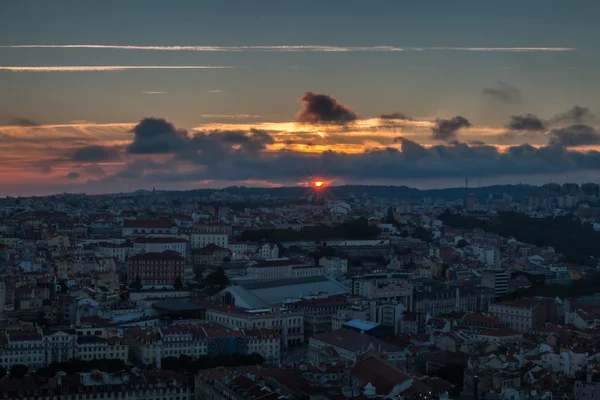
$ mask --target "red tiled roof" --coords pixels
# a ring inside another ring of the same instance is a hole
[[[357,363],[352,370],[352,377],[357,380],[363,385],[367,385],[369,383],[375,387],[378,395],[388,395],[392,391],[394,387],[410,379],[410,376],[393,367],[377,357],[369,357]]]

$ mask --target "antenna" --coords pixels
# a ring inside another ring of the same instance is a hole
[[[469,177],[465,178],[465,188],[468,188],[468,178]]]

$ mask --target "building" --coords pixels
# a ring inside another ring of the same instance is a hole
[[[228,247],[229,239],[227,234],[211,232],[193,232],[190,236],[190,243],[192,249],[203,248],[210,245],[216,245],[220,247],[226,248]]]
[[[555,324],[559,323],[558,304],[553,299],[537,298],[520,298],[522,299],[508,300],[489,305],[489,313],[493,316],[501,320],[506,326],[519,332],[523,332],[542,327],[548,322]]]
[[[171,237],[140,237],[133,240],[133,248],[134,254],[145,253],[161,253],[169,250],[177,253],[182,257],[186,258],[187,244],[187,240],[183,238]]]
[[[177,233],[177,226],[170,220],[123,220],[122,237],[143,236],[159,237],[168,236],[175,236]]]
[[[240,282],[236,285],[229,286],[220,292],[217,297],[222,304],[234,305],[237,307],[250,310],[277,307],[281,307],[282,304],[291,304],[298,300],[314,298],[324,298],[348,294],[349,290],[344,284],[324,276],[314,276],[314,277],[274,281],[252,282]]]
[[[500,267],[501,261],[501,257],[499,249],[496,247],[479,247],[477,252],[479,262],[483,263],[487,266],[496,268]]]
[[[325,275],[330,276],[336,278],[342,278],[346,276],[348,272],[348,260],[336,257],[322,257],[319,261],[319,265],[323,266]]]
[[[229,224],[218,222],[214,222],[198,221],[193,225],[193,229],[196,231],[211,233],[226,234],[230,239],[232,235],[232,226]]]
[[[116,259],[120,262],[125,262],[128,257],[132,254],[133,246],[131,242],[127,242],[119,243],[105,242],[99,243],[95,249],[96,254],[100,256],[107,257],[111,257]]]
[[[77,358],[88,361],[94,359],[119,359],[128,363],[129,351],[129,346],[118,336],[103,337],[106,335],[81,335],[73,329],[46,330],[27,328],[23,330],[10,330],[3,333],[0,337],[0,365],[7,369],[16,364],[26,365],[31,369],[36,369],[48,366],[53,363],[58,363],[67,361]]]
[[[244,329],[251,329],[262,328],[272,330],[279,335],[283,346],[287,348],[304,342],[304,315],[302,311],[277,308],[252,309],[252,310],[239,308],[232,305],[215,303],[198,300],[198,304],[206,308],[206,320],[226,325],[231,328]],[[227,300],[228,296],[226,293],[223,298]]]
[[[259,251],[258,258],[263,260],[276,259],[279,257],[279,248],[277,244],[271,243],[266,243],[261,246],[260,245]]]
[[[478,310],[479,304],[479,298],[477,291],[468,289],[463,287],[439,286],[423,286],[416,289],[414,296],[414,307],[409,311],[415,311],[419,313],[428,314],[432,317],[442,314],[454,311],[474,312]]]
[[[184,259],[177,253],[169,250],[161,253],[146,253],[137,255],[128,259],[128,272],[127,277],[129,286],[139,278],[141,279],[141,284],[146,287],[171,287],[179,277],[183,284],[184,274]]]
[[[129,345],[120,337],[116,336],[108,338],[92,335],[87,335],[83,336],[76,336],[75,357],[84,361],[89,361],[95,359],[118,359],[126,363],[129,361]]]
[[[389,361],[394,362],[400,361],[404,359],[404,351],[401,347],[387,343],[376,338],[353,330],[343,328],[338,330],[317,334],[309,339],[309,360],[316,363],[330,361],[346,361],[357,362],[370,355],[376,354]]]
[[[227,247],[231,252],[231,257],[233,261],[237,261],[247,259],[253,253],[249,248],[255,246],[250,246],[245,242],[232,242],[230,241]]]
[[[495,297],[497,298],[507,294],[508,292],[508,284],[510,277],[510,272],[505,270],[499,269],[492,269],[490,270],[483,270],[481,277],[481,285],[488,288],[492,289]]]
[[[40,379],[34,376],[30,376],[17,380],[4,380],[0,382],[0,397],[8,400],[42,398],[51,398],[55,400],[79,400],[97,398],[108,400],[126,399],[131,400],[161,399],[166,400],[191,400],[193,396],[192,387],[186,377],[167,370],[145,370],[133,369],[132,372],[109,373],[100,371],[95,371],[70,375],[58,374],[52,378]]]
[[[340,310],[348,309],[352,303],[345,297],[328,297],[330,298],[307,299],[303,299],[299,301],[287,304],[291,310],[298,310],[304,312],[304,331],[307,338],[316,334],[333,330],[332,324],[333,316]]]
[[[301,271],[293,272],[295,267],[307,267],[308,265],[302,261],[285,258],[281,258],[279,259],[275,259],[255,261],[249,263],[246,269],[246,275],[248,279],[258,281],[281,280],[298,278]],[[322,274],[314,274],[316,275],[323,275]],[[320,270],[322,271],[322,266]]]
[[[195,248],[190,251],[191,260],[193,265],[220,265],[229,258],[231,258],[231,251],[227,248],[221,247],[215,244],[211,244],[201,248]]]

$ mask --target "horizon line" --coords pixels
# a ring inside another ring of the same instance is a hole
[[[445,187],[425,189],[421,189],[406,185],[361,184],[327,185],[326,188],[361,187],[374,187],[397,188],[406,188],[419,191],[419,192],[432,191],[453,190],[457,189],[472,190],[472,191],[500,186],[515,186],[542,187],[543,184],[537,185],[518,182],[520,183],[497,184],[485,186],[468,188],[463,186]],[[233,185],[220,188],[212,187],[189,189],[156,189],[156,192],[188,192],[200,190],[204,190],[221,191],[233,188],[257,189],[266,190],[289,189],[309,189],[313,186],[307,185],[298,185],[288,186],[284,185],[278,186],[255,186]],[[25,198],[30,197],[47,197],[59,195],[79,195],[83,194],[87,196],[125,195],[134,194],[137,192],[152,192],[152,189],[140,189],[129,192],[110,192],[91,194],[76,191],[70,192],[57,192],[52,194],[23,196],[17,195],[13,196],[9,195],[5,196],[10,198],[15,197]],[[586,183],[596,183],[591,181],[578,184],[580,185]]]

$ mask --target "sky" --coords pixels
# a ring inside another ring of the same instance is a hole
[[[484,184],[600,181],[600,81],[599,2],[593,0],[417,1],[377,0],[279,1],[112,0],[96,1],[58,0],[5,0],[0,3],[0,196],[43,195],[60,192],[106,193],[147,189],[190,189],[206,187],[303,185],[319,177],[331,184],[393,184],[424,188],[461,186],[466,179]]]

